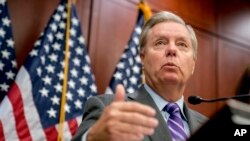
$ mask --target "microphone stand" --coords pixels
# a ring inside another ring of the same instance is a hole
[[[219,98],[215,99],[203,99],[201,98],[202,101],[207,102],[211,102],[222,101],[230,99],[239,99],[245,97],[250,97],[250,94],[241,94],[243,95],[238,95],[230,97]]]
[[[218,98],[212,99],[204,99],[198,96],[189,96],[188,101],[189,103],[194,105],[199,104],[203,102],[210,102],[208,103],[219,101],[224,101],[230,99],[238,99],[246,97],[249,97],[250,99],[250,94],[240,94],[242,95],[238,95],[229,97]]]

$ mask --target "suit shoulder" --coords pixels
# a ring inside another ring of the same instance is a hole
[[[89,103],[93,104],[98,103],[98,104],[102,103],[104,106],[108,105],[113,101],[114,97],[114,95],[112,94],[103,94],[101,95],[93,96],[89,98],[86,102],[86,104],[90,104]]]
[[[190,109],[191,114],[198,120],[199,120],[200,123],[203,123],[207,121],[208,119],[208,117],[194,110]]]

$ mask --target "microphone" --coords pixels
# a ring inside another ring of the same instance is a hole
[[[239,95],[230,97],[217,98],[213,99],[204,99],[199,96],[190,96],[188,97],[188,101],[189,103],[194,105],[199,104],[203,102],[211,102],[222,101],[230,99],[238,99],[246,97],[250,97],[250,94],[243,94]]]

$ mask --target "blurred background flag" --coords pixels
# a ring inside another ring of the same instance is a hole
[[[16,58],[15,54],[14,43],[11,26],[11,21],[8,12],[7,1],[5,0],[0,0],[0,75],[1,73],[0,82],[0,104],[2,100],[7,93],[11,84],[13,83],[17,72],[17,67]]]
[[[126,93],[132,93],[139,87],[142,82],[142,75],[141,62],[139,52],[139,37],[143,26],[145,21],[152,15],[150,8],[144,1],[141,1],[138,5],[139,9],[138,14],[137,21],[128,43],[116,67],[108,87],[105,92],[105,93],[109,94],[113,94],[115,90],[117,84],[122,84],[125,88]]]
[[[24,64],[20,69],[14,82],[7,95],[3,100],[0,106],[0,141],[28,140],[41,141],[49,140],[53,141],[57,140],[59,133],[59,125],[64,125],[62,131],[62,138],[67,141],[71,139],[78,127],[81,121],[81,117],[83,110],[83,105],[89,97],[97,94],[97,90],[90,66],[90,60],[85,45],[85,41],[81,33],[80,25],[74,5],[71,5],[70,11],[67,11],[67,4],[66,0],[61,0],[60,4],[59,4],[40,37],[36,42],[33,49],[29,54]],[[64,87],[63,82],[67,78],[66,85],[67,83],[66,99],[65,103],[61,104],[63,94],[62,93]],[[68,41],[69,52],[67,52],[69,60],[65,62],[65,40]],[[59,120],[61,116],[60,111],[62,105],[65,112],[61,112],[65,117],[63,124],[59,124]],[[64,73],[64,68],[68,66],[68,73]],[[70,15],[70,24],[66,22],[69,16]],[[71,25],[70,26],[70,30],[67,30],[67,25]],[[70,36],[67,40],[66,35]],[[65,31],[69,31],[68,35]]]

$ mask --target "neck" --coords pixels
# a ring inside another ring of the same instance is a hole
[[[184,92],[185,85],[168,84],[158,84],[148,83],[146,82],[147,85],[152,89],[160,96],[167,101],[171,102],[175,102],[181,98]]]

